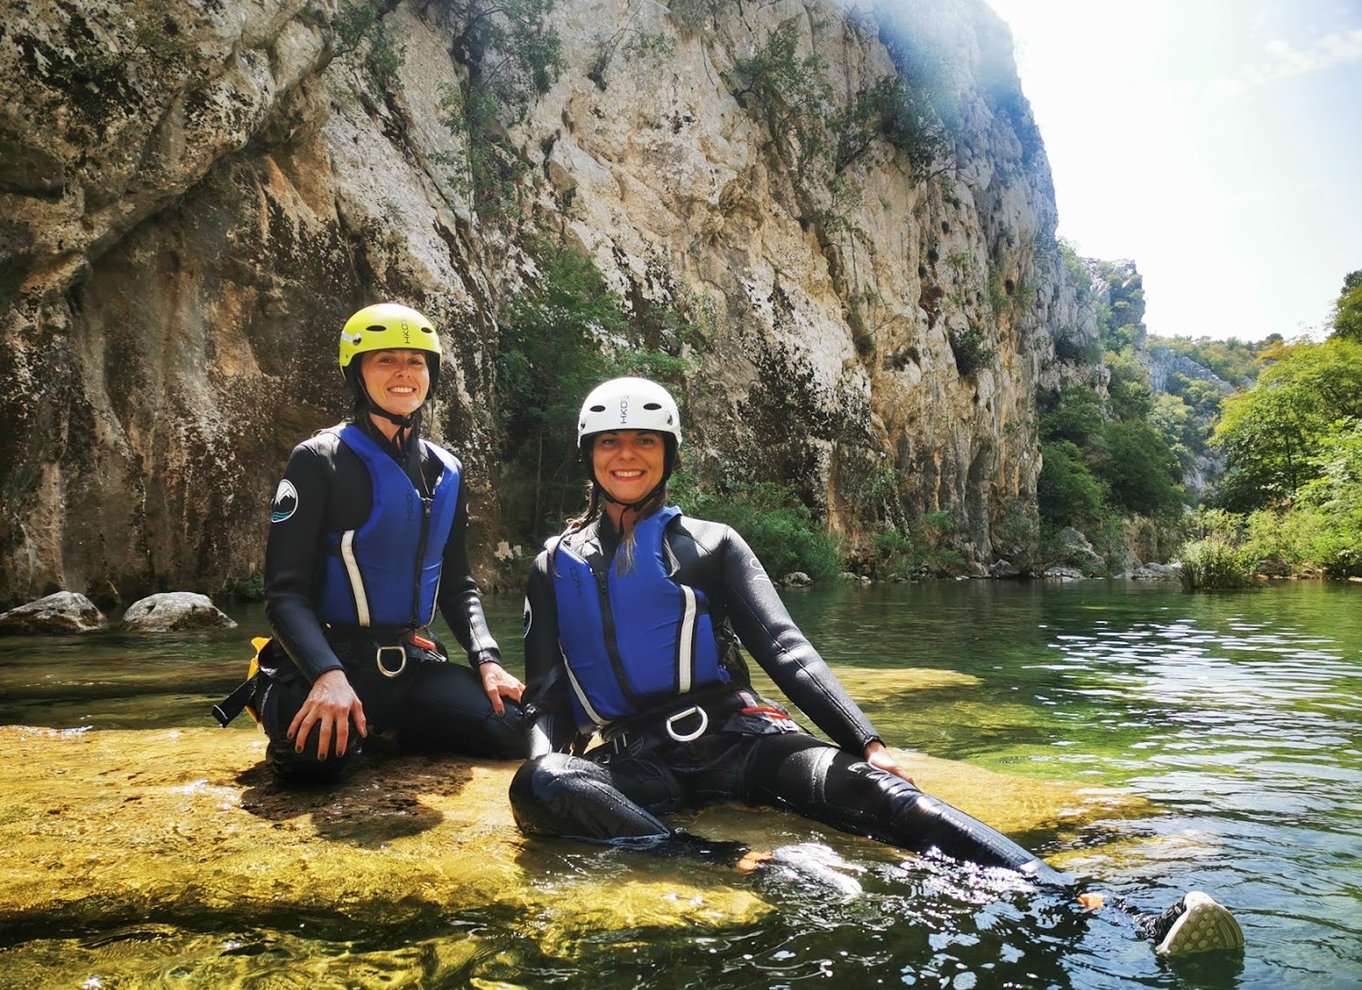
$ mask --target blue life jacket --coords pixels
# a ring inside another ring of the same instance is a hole
[[[579,726],[602,725],[640,712],[689,691],[729,681],[729,673],[719,664],[721,653],[704,593],[673,580],[664,547],[664,529],[681,511],[669,506],[635,524],[632,564],[621,574],[621,555],[617,553],[607,574],[595,574],[588,563],[561,540],[556,543],[551,558],[560,640],[573,690],[573,707]]]
[[[456,458],[436,445],[421,441],[426,451],[439,457],[445,468],[429,500],[424,500],[401,466],[355,424],[348,424],[337,432],[341,441],[362,459],[372,483],[372,508],[367,520],[357,529],[328,534],[325,564],[317,596],[317,614],[325,624],[354,626],[423,627],[432,621],[444,552],[454,518],[460,483],[460,464]]]

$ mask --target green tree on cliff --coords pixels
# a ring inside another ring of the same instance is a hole
[[[1273,505],[1289,505],[1303,486],[1317,476],[1317,460],[1328,453],[1329,441],[1345,420],[1362,418],[1362,344],[1336,335],[1322,344],[1302,343],[1281,346],[1263,355],[1270,362],[1250,389],[1227,397],[1213,439],[1227,457],[1227,472],[1217,492],[1221,506],[1236,511],[1249,511]]]
[[[523,537],[533,540],[545,527],[554,528],[579,502],[582,477],[576,466],[576,449],[564,424],[575,424],[581,398],[604,379],[625,374],[639,374],[675,386],[690,365],[677,354],[700,338],[702,330],[674,306],[636,304],[628,316],[591,258],[578,251],[539,239],[530,245],[539,271],[533,283],[509,302],[500,318],[498,407],[504,440],[502,493],[508,521]]]
[[[1345,278],[1343,290],[1337,302],[1333,324],[1334,336],[1362,344],[1362,269],[1349,273]]]
[[[465,141],[462,160],[446,163],[460,166],[459,182],[470,195],[474,209],[484,221],[499,221],[516,214],[515,194],[529,167],[507,139],[505,127],[522,120],[533,101],[548,90],[563,68],[560,37],[547,20],[556,0],[446,0],[446,12],[452,25],[451,52],[467,70],[466,84],[442,93],[441,122]]]
[[[1178,481],[1180,466],[1177,458],[1160,432],[1144,420],[1116,420],[1107,424],[1105,435],[1108,456],[1099,473],[1110,491],[1113,503],[1127,512],[1153,517],[1160,517],[1178,513],[1182,507],[1183,491]]]
[[[579,491],[572,447],[563,443],[563,424],[575,423],[581,397],[608,375],[609,365],[599,346],[600,338],[623,337],[628,324],[591,259],[575,252],[540,243],[535,251],[542,271],[533,288],[515,298],[501,322],[502,337],[499,357],[501,422],[506,443],[501,456],[508,470],[502,485],[511,521],[526,537],[535,538],[547,517],[561,514],[574,504]]]

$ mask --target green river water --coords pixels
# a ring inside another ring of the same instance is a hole
[[[1201,957],[1171,963],[1157,959],[1119,912],[1085,915],[1063,895],[892,855],[866,860],[863,847],[830,833],[827,853],[863,890],[833,897],[825,885],[752,881],[776,910],[749,927],[664,932],[605,931],[549,958],[522,949],[521,918],[450,910],[435,929],[410,933],[410,944],[478,938],[483,948],[453,981],[424,982],[409,943],[355,929],[255,933],[275,948],[238,971],[242,987],[318,987],[304,963],[317,956],[355,954],[364,964],[337,986],[621,987],[769,987],[1130,988],[1139,987],[1362,988],[1362,586],[1289,582],[1236,593],[1188,596],[1174,585],[1087,581],[1064,584],[964,581],[786,592],[792,613],[834,667],[931,667],[970,675],[958,685],[859,699],[891,745],[1021,776],[1082,781],[1123,790],[1153,802],[1153,815],[1092,823],[1076,833],[1017,836],[1043,855],[1063,856],[1131,842],[1139,855],[1105,857],[1101,886],[1140,907],[1160,908],[1188,887],[1203,887],[1234,908],[1248,939],[1243,958]],[[259,606],[230,609],[241,629],[201,634],[0,640],[0,723],[91,730],[207,726],[207,706],[239,682],[244,639],[265,627]],[[234,918],[186,918],[173,953],[160,946],[136,981],[103,982],[83,953],[43,985],[201,987],[195,966],[242,947]],[[676,869],[664,860],[584,846],[562,859],[580,874]],[[502,595],[487,601],[495,633],[514,659],[520,624],[519,601]],[[3,971],[12,942],[0,947],[0,986],[30,986],[34,975]],[[706,866],[689,879],[704,884]]]

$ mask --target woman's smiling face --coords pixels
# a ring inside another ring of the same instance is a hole
[[[384,410],[398,416],[408,416],[420,409],[427,397],[430,385],[430,373],[424,351],[412,349],[376,350],[363,355],[360,370],[365,388],[371,400]]]
[[[665,461],[665,443],[661,434],[650,430],[620,430],[600,433],[594,437],[591,455],[594,476],[597,482],[613,499],[626,504],[634,503],[646,497],[663,480]]]

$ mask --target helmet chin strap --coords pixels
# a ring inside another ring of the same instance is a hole
[[[625,502],[612,496],[593,476],[593,483],[602,500],[615,504],[620,505],[627,511],[633,511],[637,513],[665,489],[667,481],[666,476],[649,492],[641,498],[632,502]]]
[[[394,441],[398,449],[405,449],[412,433],[419,428],[421,417],[421,408],[411,414],[404,416],[392,413],[383,408],[371,398],[362,381],[357,379],[358,392],[362,399],[367,412],[387,420],[398,427]]]
[[[370,412],[391,422],[403,429],[408,429],[414,426],[419,415],[419,412],[404,416],[391,413],[369,401],[368,406]]]

